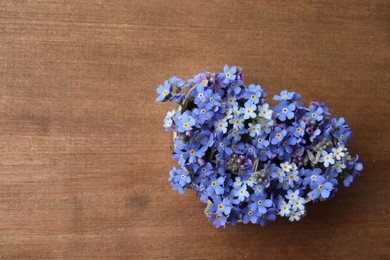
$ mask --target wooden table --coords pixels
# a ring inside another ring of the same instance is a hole
[[[390,2],[385,0],[367,1],[122,1],[33,0],[25,1],[1,0],[0,8],[0,258],[101,258],[160,258],[227,259],[231,258],[282,259],[294,258],[341,259],[390,259],[389,167],[390,141]],[[281,219],[262,228],[252,225],[241,225],[215,230],[202,213],[204,205],[189,191],[183,196],[172,191],[167,181],[169,169],[175,164],[170,158],[171,135],[162,129],[162,120],[167,110],[175,106],[155,104],[155,88],[167,78],[174,75],[187,78],[205,69],[219,72],[225,63],[244,67],[246,83],[259,83],[271,96],[285,88],[301,93],[306,104],[311,100],[326,101],[335,116],[344,116],[355,132],[349,146],[352,153],[359,153],[364,163],[364,172],[349,189],[341,188],[334,200],[310,205],[308,216],[297,224]]]

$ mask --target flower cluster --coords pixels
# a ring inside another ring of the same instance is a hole
[[[204,72],[187,81],[173,77],[157,88],[159,102],[172,101],[179,104],[179,109],[168,112],[164,120],[165,130],[174,132],[173,159],[177,160],[180,168],[174,167],[170,172],[169,181],[174,189],[183,194],[185,189],[196,190],[197,194],[202,202],[207,204],[205,212],[215,227],[225,226],[228,222],[234,225],[238,222],[258,224],[264,226],[268,220],[275,220],[276,216],[287,217],[291,221],[299,221],[306,213],[306,204],[310,201],[316,202],[334,197],[340,181],[347,187],[361,171],[362,167],[358,157],[351,157],[346,147],[352,132],[343,118],[331,118],[327,106],[323,103],[312,102],[306,108],[301,101],[301,96],[294,92],[283,91],[273,97],[279,104],[271,110],[266,100],[267,96],[261,86],[252,84],[245,86],[243,80],[243,70],[237,66],[230,67],[226,65],[223,72],[217,73]]]

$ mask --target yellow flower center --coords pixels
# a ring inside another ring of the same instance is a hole
[[[163,93],[164,97],[165,96],[168,94],[167,90],[164,90]]]
[[[316,113],[312,113],[312,117],[315,118],[316,117]]]
[[[212,187],[216,187],[217,185],[217,184],[214,180],[211,184]]]
[[[228,72],[227,74],[226,72],[226,77],[229,78],[230,78],[231,74]]]
[[[188,123],[184,123],[183,126],[184,128],[188,128],[189,126],[189,124]]]
[[[190,154],[193,155],[195,154],[195,150],[191,149],[193,150],[190,150]]]
[[[319,184],[321,185],[318,185],[318,189],[321,190],[323,189],[323,185]]]
[[[282,135],[279,133],[277,133],[276,136],[279,140],[280,139]]]
[[[224,205],[222,203],[218,205],[218,209],[221,210],[225,209],[224,208]]]
[[[203,80],[202,83],[203,86],[206,86],[208,82],[206,81],[208,80]]]

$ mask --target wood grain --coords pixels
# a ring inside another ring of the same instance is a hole
[[[25,1],[1,0],[0,5],[0,258],[100,259],[119,258],[135,259],[156,258],[230,259],[235,258],[277,259],[302,258],[333,259],[390,259],[389,165],[390,139],[390,2],[385,0],[367,1],[173,1],[33,0]],[[262,229],[256,226],[242,225],[215,230],[203,215],[203,205],[191,191],[182,196],[171,190],[167,181],[169,169],[175,164],[170,158],[171,135],[162,129],[162,118],[170,107],[154,103],[156,86],[172,75],[188,78],[204,69],[219,71],[225,63],[244,67],[246,82],[260,83],[271,96],[286,88],[301,93],[306,103],[312,100],[327,102],[333,115],[345,117],[355,133],[349,144],[351,152],[360,154],[365,168],[362,176],[348,189],[342,188],[332,201],[310,205],[308,216],[299,223],[278,220]]]

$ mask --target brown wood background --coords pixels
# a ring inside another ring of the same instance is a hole
[[[390,2],[386,0],[366,1],[158,1],[0,0],[0,258],[177,258],[208,258],[225,259],[232,258],[283,259],[287,258],[390,259],[389,167],[390,141]],[[171,135],[162,129],[162,120],[167,110],[175,106],[155,104],[156,86],[172,75],[188,78],[206,68],[211,71],[220,71],[225,63],[244,67],[246,83],[259,83],[271,96],[286,88],[301,93],[306,103],[312,100],[327,102],[333,115],[345,117],[354,131],[349,150],[361,155],[364,165],[363,175],[348,189],[342,188],[335,199],[327,202],[310,205],[308,216],[298,223],[291,223],[284,218],[262,228],[248,224],[215,230],[203,215],[203,205],[193,193],[188,192],[183,196],[172,191],[167,181],[169,169],[175,164],[170,158]]]

